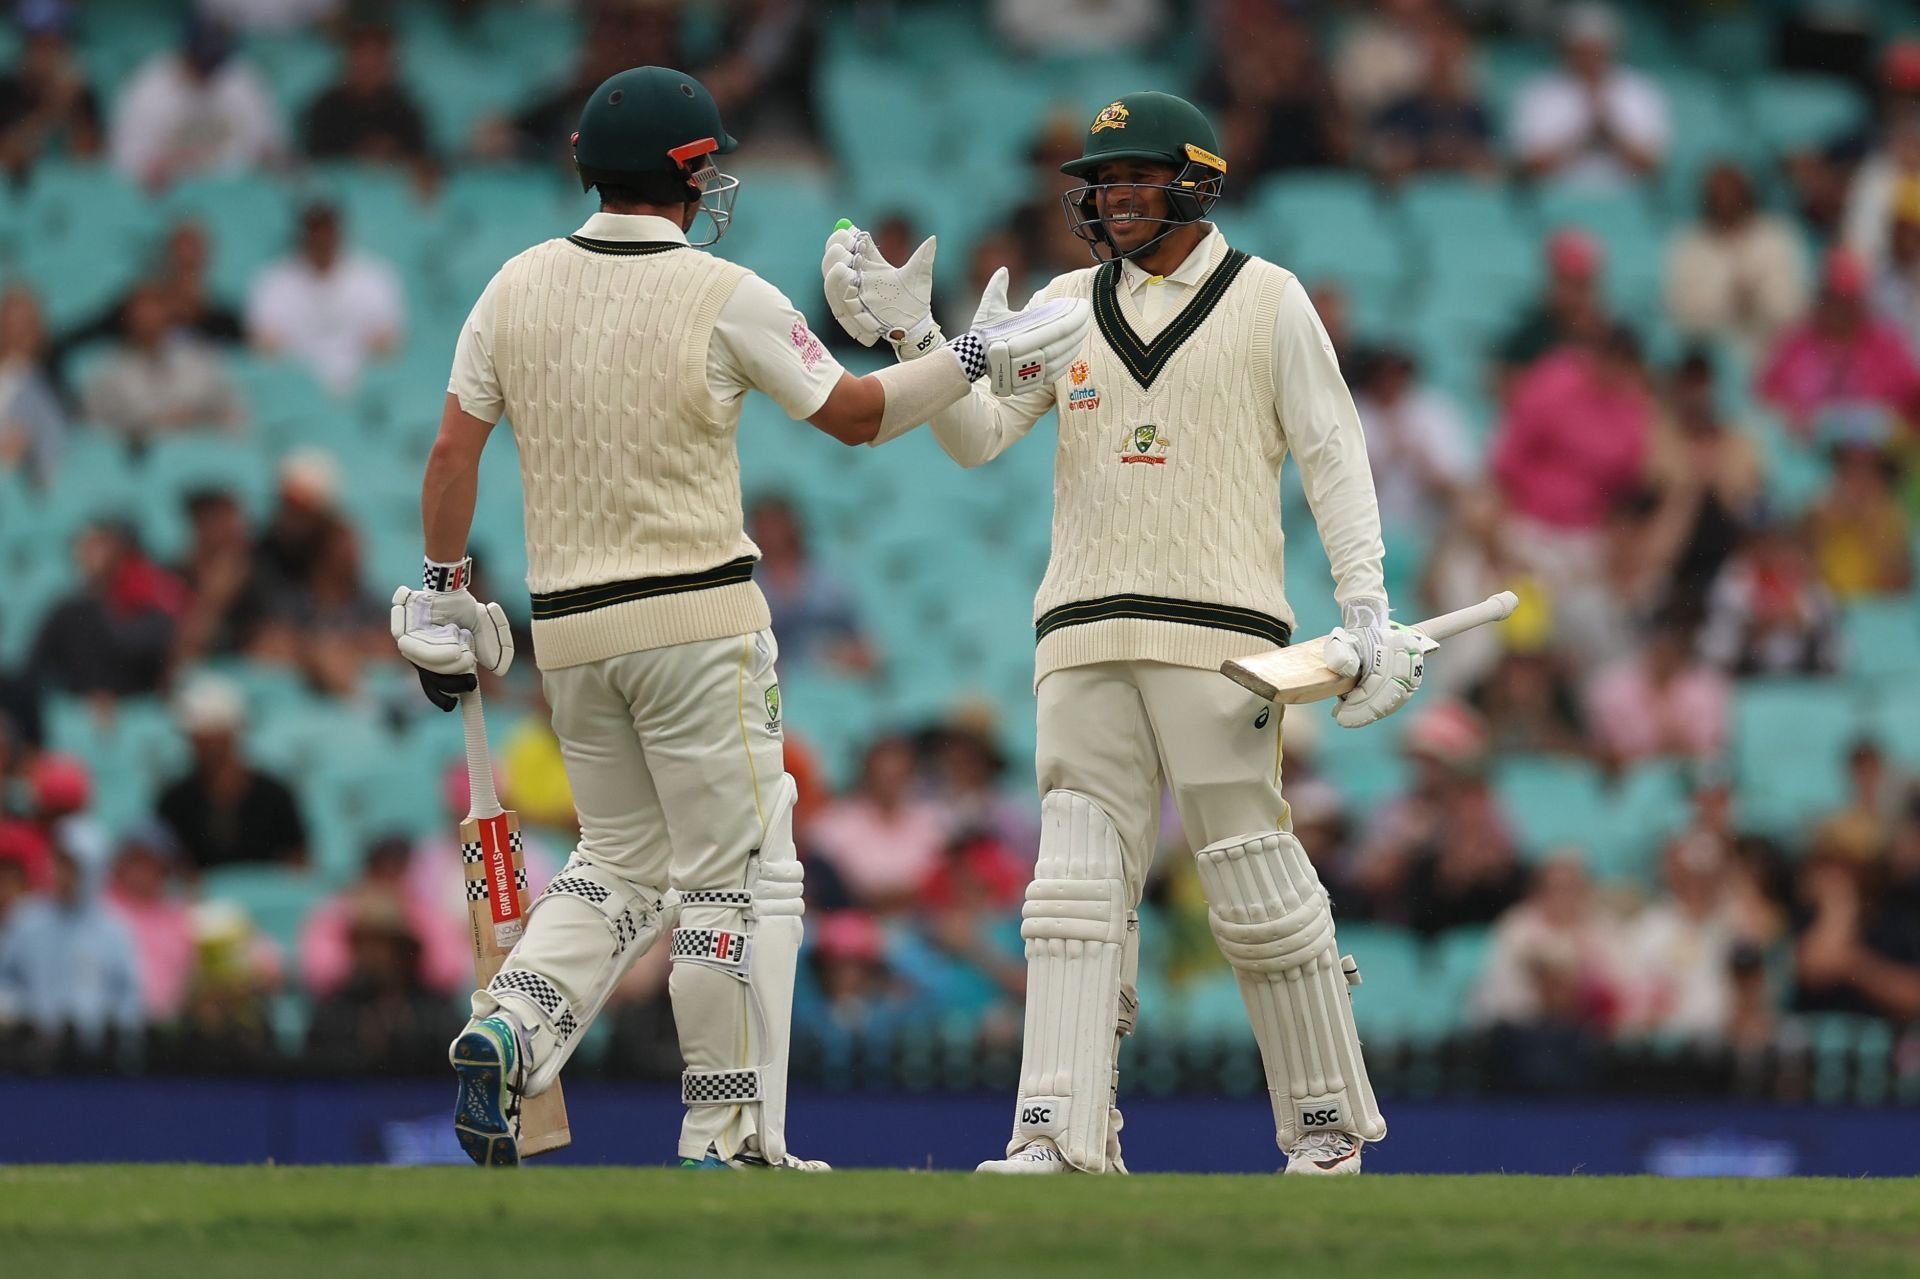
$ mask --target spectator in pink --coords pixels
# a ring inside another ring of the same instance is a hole
[[[1757,386],[1761,396],[1784,414],[1791,429],[1810,437],[1823,411],[1862,405],[1878,405],[1903,414],[1920,407],[1920,372],[1898,329],[1874,314],[1868,303],[1868,273],[1857,257],[1845,250],[1835,249],[1825,259],[1818,301],[1808,319],[1784,332],[1767,358]]]
[[[1691,630],[1669,619],[1659,621],[1641,652],[1600,671],[1588,689],[1588,724],[1604,756],[1621,763],[1653,758],[1711,759],[1719,754],[1727,742],[1731,689],[1725,675],[1696,656]]]
[[[465,932],[452,932],[441,926],[439,909],[408,890],[408,871],[413,851],[405,837],[379,838],[368,849],[359,881],[323,902],[306,920],[299,939],[299,962],[303,984],[318,998],[330,997],[344,988],[353,971],[355,926],[372,901],[378,901],[386,912],[403,921],[408,933],[421,947],[420,977],[425,988],[451,994],[469,987],[473,959]]]
[[[106,902],[132,935],[142,996],[149,1020],[169,1024],[182,1014],[195,971],[196,947],[191,904],[179,890],[181,865],[179,843],[164,825],[154,822],[131,831],[123,840],[107,881]]]
[[[1493,474],[1512,512],[1556,532],[1598,533],[1616,501],[1636,489],[1642,478],[1650,447],[1653,407],[1642,373],[1637,340],[1629,329],[1616,326],[1596,347],[1572,346],[1548,356],[1517,379],[1507,413],[1494,444]]]
[[[947,840],[945,815],[939,805],[913,796],[915,758],[911,744],[905,738],[889,736],[874,742],[867,751],[855,793],[830,805],[813,824],[812,837],[821,857],[836,870],[855,899],[874,911],[890,911],[912,907],[918,890],[938,865]]]

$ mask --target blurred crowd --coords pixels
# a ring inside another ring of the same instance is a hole
[[[1313,172],[1364,175],[1381,198],[1440,175],[1498,190],[1636,193],[1663,210],[1659,286],[1648,307],[1626,307],[1608,240],[1575,222],[1509,249],[1541,283],[1471,355],[1471,388],[1434,378],[1430,351],[1361,318],[1337,272],[1308,279],[1367,427],[1399,614],[1439,612],[1512,587],[1525,603],[1510,625],[1449,644],[1403,721],[1354,747],[1308,709],[1288,715],[1287,796],[1343,922],[1425,944],[1478,934],[1486,947],[1457,1027],[1496,1040],[1503,1087],[1592,1086],[1605,1043],[1660,1041],[1759,1053],[1811,1012],[1920,1020],[1920,794],[1897,751],[1865,732],[1847,741],[1845,802],[1786,831],[1754,829],[1732,761],[1741,692],[1768,680],[1849,678],[1844,622],[1856,609],[1902,609],[1914,653],[1915,414],[1920,412],[1920,42],[1849,25],[1818,4],[1768,6],[1776,68],[1823,72],[1871,105],[1858,128],[1765,158],[1715,159],[1675,203],[1663,180],[1676,133],[1661,79],[1630,59],[1622,8],[1483,0],[994,2],[979,17],[1010,58],[1100,58],[1189,32],[1189,91],[1216,119],[1233,169],[1222,219],[1246,212],[1269,180]],[[0,673],[0,1060],[39,1066],[133,1053],[150,1063],[271,1062],[294,1050],[323,1070],[433,1064],[470,970],[449,831],[465,809],[464,778],[451,768],[423,830],[369,831],[348,880],[313,878],[286,919],[242,909],[249,870],[307,876],[315,801],[297,776],[254,757],[257,706],[221,669],[264,670],[375,717],[412,716],[337,459],[306,447],[279,457],[264,510],[218,485],[180,494],[184,550],[153,554],[132,518],[93,520],[73,538],[74,588],[36,608],[15,660]],[[624,65],[661,61],[697,71],[750,144],[829,167],[815,105],[828,8],[797,3],[585,3],[570,73],[450,147],[435,143],[384,9],[343,0],[207,0],[109,96],[86,74],[80,6],[19,0],[11,68],[0,76],[0,160],[18,189],[48,160],[103,164],[156,197],[196,176],[343,162],[391,168],[426,193],[460,166],[556,162],[586,89]],[[877,726],[855,764],[816,757],[801,717],[788,744],[811,902],[800,1034],[826,1054],[912,1026],[952,1027],[1001,1046],[1017,1038],[1023,988],[1018,912],[1038,823],[1027,760],[1005,754],[1007,708],[971,701],[930,722]],[[242,355],[292,361],[341,398],[419,335],[400,276],[326,202],[302,208],[287,252],[229,297],[212,284],[215,232],[192,218],[167,228],[140,283],[99,313],[56,328],[27,284],[0,288],[0,479],[45,488],[104,435],[135,451],[181,435],[252,448],[257,413],[234,370]],[[760,492],[749,516],[786,672],[879,681],[894,663],[851,589],[866,566],[812,551],[799,494]],[[1513,761],[1565,763],[1619,786],[1654,771],[1678,779],[1686,800],[1647,864],[1621,876],[1577,842],[1530,842],[1501,778]],[[985,227],[936,306],[951,331],[997,266],[1032,285],[1088,262],[1057,207],[1087,104],[1036,120],[1028,166],[992,195],[1005,220]],[[161,699],[182,752],[140,821],[95,820],[116,779],[51,746],[55,698],[107,724],[127,699]],[[1150,1019],[1220,980],[1184,839],[1171,815],[1145,909]],[[570,847],[571,801],[532,681],[491,690],[517,723],[499,743],[503,787],[527,825],[538,887]],[[606,1036],[616,1057],[663,1076],[677,1069],[659,954],[622,985]],[[338,45],[338,79],[290,114],[247,55],[249,37],[290,32]],[[1536,50],[1539,66],[1497,101],[1484,80],[1492,42]],[[865,220],[896,262],[929,230],[908,210],[870,209]],[[845,5],[878,28],[914,5]],[[1392,785],[1372,794],[1351,780],[1380,760]],[[1666,5],[1677,22],[1730,6]]]

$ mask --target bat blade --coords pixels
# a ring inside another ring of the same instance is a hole
[[[484,988],[497,973],[524,930],[530,899],[517,817],[512,811],[501,811],[490,817],[468,817],[459,828],[477,987]],[[520,1154],[525,1158],[568,1146],[571,1136],[561,1085],[557,1080],[545,1093],[524,1100],[521,1118]]]
[[[1303,643],[1224,663],[1221,673],[1265,700],[1285,704],[1298,704],[1340,696],[1351,690],[1355,681],[1329,668],[1323,659],[1327,637],[1323,636]],[[1501,592],[1477,604],[1418,623],[1414,628],[1437,642],[1475,627],[1510,617],[1519,600],[1509,591]]]

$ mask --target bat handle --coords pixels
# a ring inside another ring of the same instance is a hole
[[[481,693],[477,689],[458,695],[465,741],[465,752],[470,791],[470,816],[477,818],[494,817],[502,811],[494,782]]]
[[[1470,629],[1506,618],[1512,614],[1518,603],[1518,598],[1512,591],[1502,591],[1476,604],[1418,623],[1415,628],[1437,642]]]

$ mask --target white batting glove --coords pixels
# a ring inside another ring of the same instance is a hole
[[[822,262],[824,290],[831,312],[844,329],[861,344],[871,347],[884,336],[902,361],[917,358],[943,345],[944,339],[931,314],[932,273],[938,237],[928,237],[902,266],[895,267],[880,254],[868,233],[851,225],[836,229],[828,239]]]
[[[1432,639],[1399,623],[1388,621],[1385,601],[1357,600],[1343,608],[1343,626],[1330,633],[1322,655],[1328,667],[1341,675],[1357,677],[1355,687],[1336,701],[1333,711],[1337,724],[1353,729],[1378,721],[1404,706],[1418,690],[1424,675],[1424,655],[1439,647]]]
[[[997,270],[987,284],[971,330],[952,345],[971,381],[986,373],[995,396],[1006,397],[1050,386],[1066,374],[1071,362],[1085,346],[1092,323],[1091,303],[1083,299],[1058,298],[1014,312],[1007,301],[1009,274],[1004,267]]]
[[[427,580],[449,589],[397,588],[390,607],[390,631],[404,657],[419,670],[423,689],[430,700],[444,711],[455,708],[457,694],[477,688],[477,667],[502,676],[511,668],[515,648],[507,619],[498,603],[480,604],[466,587],[471,560],[454,565],[427,564]]]

